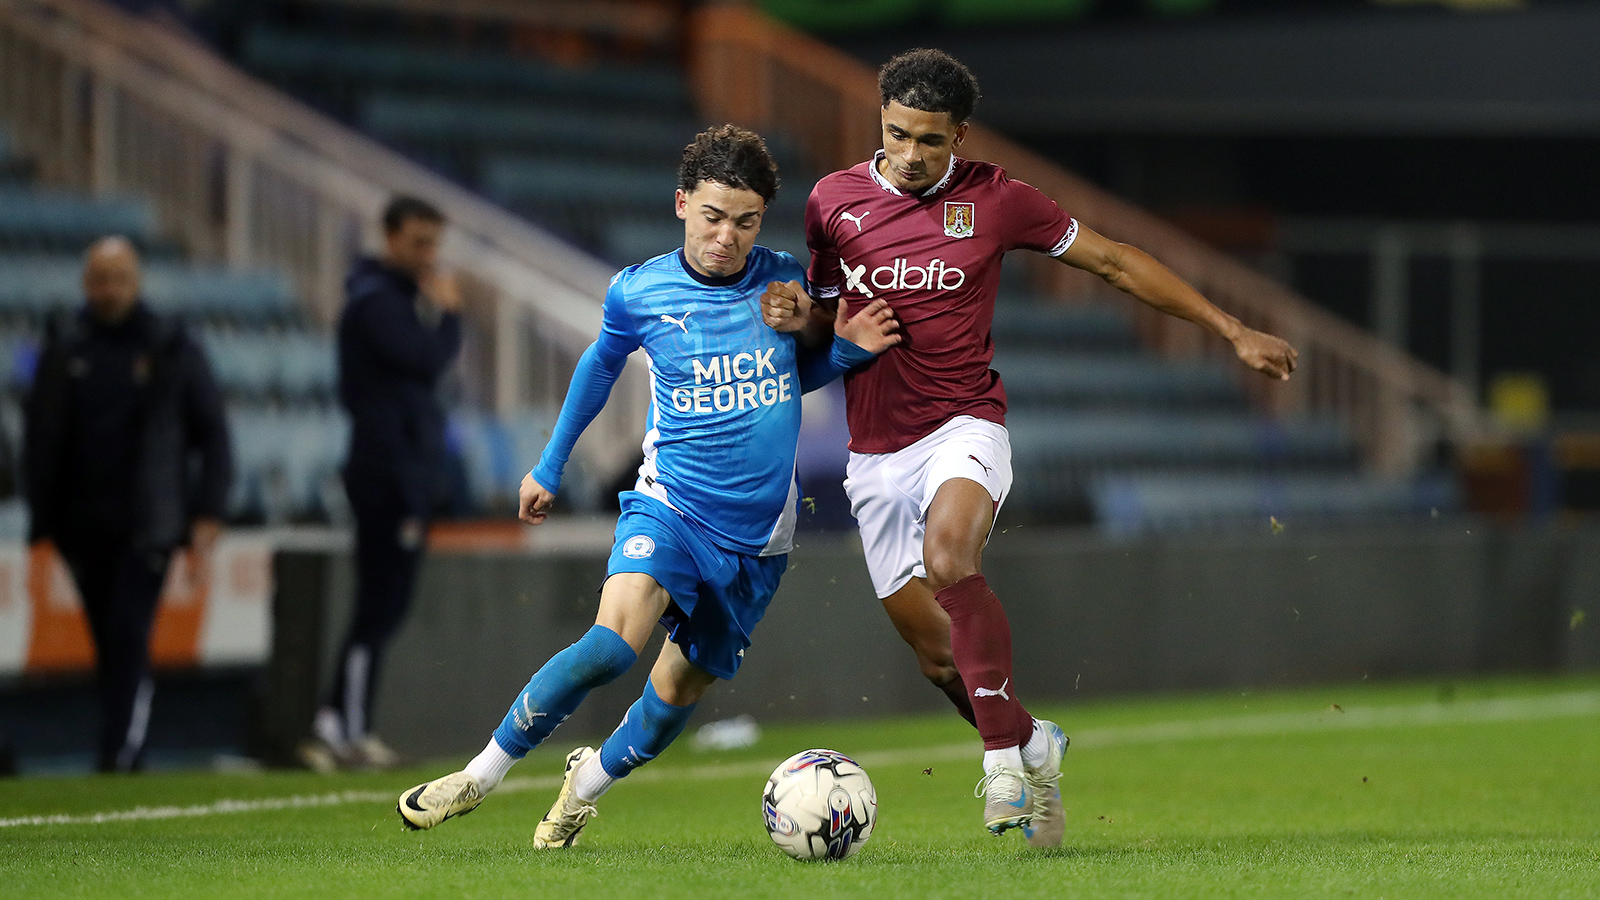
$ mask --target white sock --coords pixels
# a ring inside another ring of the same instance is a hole
[[[1047,760],[1050,747],[1049,739],[1039,720],[1035,718],[1033,722],[1033,728],[1030,738],[1021,748],[1021,757],[1025,765],[1036,768]]]
[[[505,752],[492,737],[485,748],[466,766],[465,771],[477,780],[482,791],[485,795],[498,786],[518,759]]]
[[[609,789],[617,779],[609,775],[601,764],[600,755],[597,751],[581,765],[575,775],[574,791],[578,798],[586,803],[593,803]]]
[[[985,751],[983,759],[983,767],[985,772],[992,771],[997,765],[1006,767],[1020,773],[1023,769],[1023,763],[1020,748],[1016,746],[1011,747]]]
[[[313,722],[313,734],[320,740],[337,750],[342,750],[345,745],[345,739],[342,719],[337,711],[329,707],[321,707],[317,712]]]

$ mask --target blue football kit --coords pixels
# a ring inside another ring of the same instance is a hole
[[[531,477],[553,494],[577,438],[603,407],[630,354],[642,347],[649,362],[651,399],[642,463],[634,490],[624,491],[607,575],[636,571],[654,578],[672,598],[662,621],[691,664],[720,678],[733,677],[786,567],[799,505],[795,460],[801,417],[800,395],[873,358],[873,354],[841,338],[812,351],[764,323],[759,300],[767,282],[805,281],[804,269],[792,256],[756,246],[740,273],[720,279],[694,271],[681,249],[626,269],[614,276],[606,294],[601,334],[579,359],[556,427]],[[621,675],[637,656],[616,633],[597,624],[578,642],[555,656],[535,675],[494,735],[505,752],[520,758],[576,709],[588,690]],[[601,764],[612,777],[621,777],[659,752],[680,732],[693,708],[665,705],[650,685],[601,752]]]

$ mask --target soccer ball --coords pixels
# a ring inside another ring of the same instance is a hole
[[[810,749],[792,756],[777,767],[767,781],[763,796],[764,819],[771,839],[787,854],[798,860],[846,859],[868,841],[876,820],[877,804],[875,790],[865,770],[850,758],[832,750]]]

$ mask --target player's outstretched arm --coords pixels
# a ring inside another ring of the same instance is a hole
[[[870,362],[875,356],[902,341],[898,322],[888,304],[881,300],[874,301],[853,315],[848,312],[848,303],[841,298],[833,323],[834,337],[827,347],[801,348],[798,354],[799,380],[802,393],[816,390],[852,369]]]
[[[545,522],[556,495],[534,479],[531,472],[524,476],[519,491],[519,519],[530,525],[538,525]]]
[[[1249,328],[1218,308],[1164,265],[1137,247],[1116,242],[1080,225],[1079,234],[1067,251],[1058,258],[1066,264],[1094,273],[1113,286],[1165,313],[1194,322],[1229,340],[1241,361],[1253,369],[1271,377],[1287,380],[1296,367],[1298,352],[1281,338]]]

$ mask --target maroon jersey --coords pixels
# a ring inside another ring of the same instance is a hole
[[[989,368],[993,353],[991,330],[1003,253],[1018,247],[1060,256],[1077,236],[1078,223],[1034,187],[1009,178],[1000,166],[954,157],[944,179],[917,195],[902,194],[878,173],[875,159],[825,177],[811,192],[806,211],[806,235],[812,258],[809,276],[813,291],[826,300],[843,295],[855,309],[870,299],[886,299],[900,321],[904,341],[845,377],[850,449],[860,453],[894,452],[916,442],[956,416],[967,415],[1003,424],[1007,401],[999,375]]]

